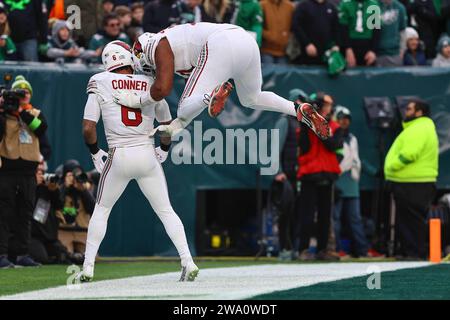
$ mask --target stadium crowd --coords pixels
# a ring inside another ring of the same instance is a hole
[[[0,5],[0,60],[87,62],[100,62],[101,52],[106,43],[118,39],[131,44],[143,32],[155,33],[176,24],[203,22],[228,23],[239,25],[252,34],[260,47],[262,62],[279,63],[292,63],[308,65],[327,65],[331,57],[335,68],[362,66],[384,66],[419,65],[450,66],[450,2],[446,0],[305,0],[298,1],[274,0],[147,0],[142,2],[130,0],[1,0]],[[81,10],[81,22],[78,27],[71,19],[73,5],[78,5]]]

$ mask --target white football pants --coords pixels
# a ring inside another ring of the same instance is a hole
[[[260,52],[256,41],[244,29],[239,28],[220,31],[211,35],[200,53],[197,65],[193,70],[187,82],[179,103],[177,116],[184,128],[207,107],[208,97],[217,86],[230,79],[234,80],[239,101],[243,106],[255,109],[285,113],[292,116],[296,116],[294,103],[283,98],[272,92],[261,91],[262,83],[262,77],[260,57]]]
[[[165,176],[162,167],[155,155],[154,145],[144,145],[133,147],[113,148],[109,150],[109,155],[102,173],[100,177],[95,208],[89,223],[86,247],[84,266],[90,265],[94,265],[96,256],[101,242],[105,236],[107,225],[107,221],[113,206],[125,189],[130,180],[135,179],[143,193],[162,222],[166,231],[176,248],[181,259],[182,266],[192,260],[185,234],[184,227],[180,219],[174,211],[170,203]]]

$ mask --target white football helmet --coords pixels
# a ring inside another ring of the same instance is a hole
[[[134,70],[134,65],[132,57],[131,48],[128,44],[122,41],[117,40],[111,42],[107,44],[103,50],[102,55],[102,60],[105,70],[110,71],[126,66],[131,66]]]
[[[151,41],[151,40],[156,34],[147,32],[139,36],[137,40],[134,43],[132,49],[132,57],[134,64],[135,70],[149,76],[154,77],[155,75],[155,71],[154,67],[149,63],[148,58],[144,52],[145,49]]]

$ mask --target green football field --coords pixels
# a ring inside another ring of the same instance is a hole
[[[397,262],[385,259],[373,260],[361,260],[357,259],[338,263],[301,263],[297,262],[281,263],[275,259],[265,258],[256,261],[252,258],[210,259],[197,259],[197,264],[201,270],[197,281],[189,283],[179,283],[179,262],[165,259],[148,259],[104,261],[97,263],[94,282],[82,285],[80,290],[69,290],[66,284],[74,269],[67,270],[69,266],[58,265],[44,266],[37,268],[27,268],[0,270],[0,299],[181,299],[228,299],[239,300],[243,299],[266,300],[316,300],[349,299],[353,300],[394,299],[450,299],[450,264],[430,264],[426,262]],[[367,282],[374,267],[378,270],[380,289],[368,289]]]

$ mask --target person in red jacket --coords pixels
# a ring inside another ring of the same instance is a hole
[[[336,260],[338,257],[328,252],[327,249],[331,218],[333,187],[334,182],[338,177],[341,172],[336,154],[337,150],[343,148],[343,137],[342,132],[337,122],[331,120],[332,109],[333,105],[333,98],[329,95],[322,92],[319,92],[311,96],[313,103],[321,115],[326,118],[329,122],[332,133],[331,137],[325,140],[321,140],[314,135],[302,124],[299,136],[299,140],[300,154],[298,158],[298,165],[297,178],[301,183],[297,213],[298,217],[299,255],[300,260],[311,260],[315,259],[324,260]],[[317,254],[308,251],[311,236],[313,235],[314,225],[314,215],[316,211],[318,212],[316,237],[317,239]]]

